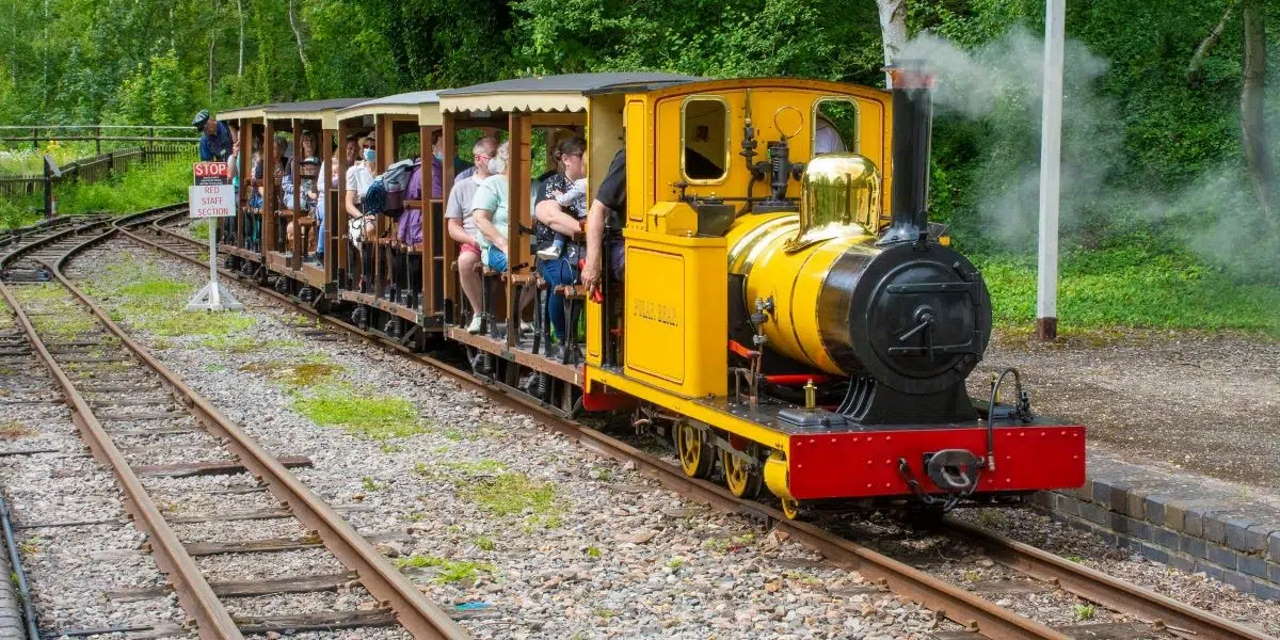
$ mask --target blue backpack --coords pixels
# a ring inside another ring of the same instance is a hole
[[[404,197],[414,170],[420,162],[412,159],[407,159],[391,165],[383,174],[376,177],[362,199],[361,203],[363,212],[367,214],[384,214],[396,219],[403,211],[403,205]]]

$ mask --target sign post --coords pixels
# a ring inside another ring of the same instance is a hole
[[[210,275],[210,282],[196,294],[185,307],[187,311],[212,311],[243,310],[243,305],[236,300],[233,295],[218,282],[217,267],[217,225],[214,221],[218,218],[232,216],[237,212],[234,186],[229,183],[229,165],[225,162],[199,162],[192,165],[196,183],[189,188],[190,218],[208,220],[208,247]]]

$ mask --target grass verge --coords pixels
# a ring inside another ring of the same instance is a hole
[[[1280,338],[1280,288],[1260,283],[1239,282],[1187,252],[1160,245],[1149,237],[1128,237],[1094,250],[1067,252],[1061,261],[1058,308],[1061,333],[1129,328],[1228,331]],[[971,257],[982,271],[992,294],[995,326],[1006,330],[1031,332],[1034,328],[1036,291],[1036,257],[1005,254],[982,254]]]
[[[359,391],[346,384],[333,383],[317,385],[312,388],[298,391],[292,400],[292,408],[319,425],[341,428],[353,435],[367,439],[378,440],[410,436],[426,431],[412,404],[404,398]]]

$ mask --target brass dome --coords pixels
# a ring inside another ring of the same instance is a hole
[[[830,153],[814,157],[806,166],[802,180],[803,191],[799,216],[800,225],[796,235],[787,245],[787,251],[796,251],[831,238],[874,233],[881,209],[881,179],[879,170],[870,159],[855,153]]]

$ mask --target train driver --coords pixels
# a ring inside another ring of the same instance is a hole
[[[597,190],[586,219],[586,251],[583,271],[581,275],[582,283],[593,296],[600,288],[601,268],[605,226],[609,212],[624,213],[626,205],[626,157],[624,148],[617,152]],[[622,282],[625,256],[621,238],[609,239],[608,249],[611,275],[614,280]]]
[[[202,110],[197,113],[192,122],[193,127],[202,134],[198,146],[199,156],[202,161],[226,161],[233,150],[233,139],[231,131],[227,125],[211,117],[208,110]]]

